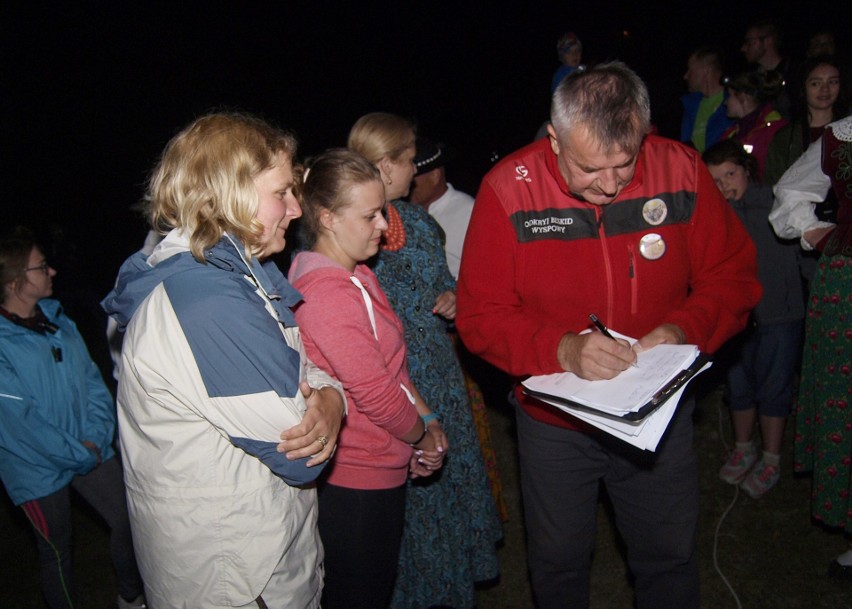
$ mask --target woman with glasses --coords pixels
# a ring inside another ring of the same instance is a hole
[[[0,274],[3,290],[0,312],[0,476],[12,501],[21,507],[34,527],[40,565],[42,591],[50,609],[72,607],[75,601],[72,567],[70,492],[72,488],[102,516],[111,530],[111,558],[119,581],[119,608],[144,607],[142,585],[134,556],[121,469],[111,445],[115,430],[114,402],[76,327],[52,296],[52,281],[56,273],[28,232],[21,229],[0,240]]]

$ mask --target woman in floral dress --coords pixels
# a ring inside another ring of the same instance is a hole
[[[796,425],[794,468],[798,471],[813,471],[811,511],[814,519],[828,526],[844,530],[848,543],[848,549],[831,563],[829,574],[852,580],[852,418],[852,238],[852,115],[827,126],[821,139],[791,166],[775,187],[776,202],[769,219],[779,237],[800,237],[803,249],[821,251],[816,275],[812,283],[808,309]],[[837,223],[818,221],[814,212],[814,203],[824,200],[829,189],[833,189],[838,200]]]
[[[373,270],[404,327],[410,375],[427,403],[439,417],[452,450],[441,471],[428,479],[410,481],[406,499],[406,517],[395,591],[391,605],[394,609],[422,609],[435,606],[469,609],[475,606],[474,582],[496,578],[498,571],[495,543],[503,536],[490,488],[460,366],[446,324],[455,317],[455,283],[447,267],[437,224],[424,209],[399,199],[407,194],[414,171],[413,163],[415,135],[413,126],[403,118],[383,113],[371,113],[358,120],[349,135],[349,147],[361,154],[380,169],[385,185],[389,229]]]

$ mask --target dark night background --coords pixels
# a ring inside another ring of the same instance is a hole
[[[529,142],[548,113],[550,77],[557,66],[554,41],[566,30],[574,30],[583,42],[585,63],[617,58],[626,61],[647,81],[652,94],[653,119],[663,134],[677,137],[686,58],[700,44],[715,42],[727,50],[729,72],[744,68],[739,48],[748,22],[769,15],[786,29],[789,55],[801,57],[811,30],[828,23],[841,38],[848,37],[848,15],[838,2],[707,3],[695,2],[504,2],[414,2],[376,2],[160,3],[148,2],[5,2],[0,12],[3,66],[2,109],[2,228],[21,222],[35,229],[45,242],[49,259],[58,271],[55,291],[75,318],[98,316],[97,301],[108,291],[120,262],[143,243],[145,224],[129,207],[141,197],[146,176],[168,139],[195,117],[213,108],[251,110],[298,133],[302,157],[344,143],[349,127],[362,113],[384,110],[415,118],[422,133],[445,141],[459,153],[447,172],[453,184],[473,194],[494,153],[503,154]]]
[[[167,141],[188,122],[211,109],[239,109],[256,113],[298,133],[301,157],[344,144],[350,125],[365,112],[389,111],[416,119],[421,133],[448,143],[458,153],[447,174],[456,187],[474,194],[494,155],[503,155],[529,142],[549,113],[549,81],[557,66],[555,43],[560,34],[571,29],[582,39],[586,64],[617,58],[629,63],[650,86],[654,122],[663,135],[677,137],[681,115],[679,102],[688,53],[703,44],[716,43],[728,52],[728,74],[745,68],[739,48],[748,22],[771,16],[786,30],[788,56],[801,58],[811,31],[828,24],[849,59],[849,0],[710,2],[706,1],[447,1],[343,2],[318,1],[240,2],[40,1],[6,0],[0,4],[0,135],[0,232],[18,223],[32,227],[44,244],[51,265],[58,270],[54,291],[83,332],[95,359],[112,381],[104,337],[105,317],[98,304],[112,286],[119,263],[142,244],[147,227],[131,207],[143,195],[145,179]],[[746,580],[739,570],[741,589],[763,607],[766,598],[825,598],[826,607],[846,593],[804,578],[834,555],[822,532],[789,514],[805,514],[808,481],[792,480],[767,501],[734,514],[733,531],[755,530],[736,551],[731,568],[735,570],[759,548],[778,555],[765,568],[763,555]],[[3,606],[24,607],[24,599],[38,603],[34,546],[22,544],[27,522],[0,490],[1,597],[14,599]],[[710,422],[699,435],[699,455],[705,456],[710,507],[719,502],[716,455],[718,436]],[[506,546],[521,561],[522,534],[517,513]],[[523,567],[503,572],[506,584],[527,591]],[[713,575],[703,573],[708,597],[729,598]],[[517,481],[507,468],[506,488],[517,490]],[[91,569],[95,586],[103,587],[99,567]],[[103,537],[91,537],[104,561]],[[619,562],[612,548],[603,570]],[[715,523],[708,520],[701,529],[712,532]],[[820,558],[807,554],[822,547]],[[99,556],[88,548],[80,554]]]

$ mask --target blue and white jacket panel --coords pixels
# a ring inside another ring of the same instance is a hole
[[[206,253],[207,264],[198,263],[189,253],[183,236],[173,231],[147,259],[140,253],[123,266],[116,289],[103,304],[122,323],[129,321],[124,339],[118,398],[120,431],[130,507],[140,565],[152,606],[168,607],[179,598],[193,606],[244,605],[260,595],[288,599],[287,607],[317,607],[321,578],[322,551],[316,535],[315,489],[296,487],[314,479],[322,467],[306,468],[304,459],[293,463],[276,450],[281,431],[300,423],[307,405],[298,387],[302,378],[314,387],[330,385],[342,392],[339,385],[304,357],[299,331],[288,308],[301,298],[274,265],[251,263],[251,275],[238,249],[226,239]]]
[[[0,475],[11,499],[16,505],[46,496],[66,486],[75,475],[87,473],[97,465],[97,456],[81,443],[88,440],[98,446],[103,461],[113,457],[112,443],[115,430],[115,409],[113,399],[74,322],[65,315],[59,301],[44,298],[39,304],[46,317],[59,328],[55,333],[40,334],[0,317]]]

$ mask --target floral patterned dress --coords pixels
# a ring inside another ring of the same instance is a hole
[[[405,244],[397,251],[381,250],[374,270],[395,311],[403,323],[408,351],[409,370],[413,382],[431,409],[439,415],[451,449],[441,470],[429,478],[408,482],[405,522],[396,586],[391,605],[392,609],[422,609],[435,605],[445,605],[460,609],[475,607],[474,582],[496,578],[498,571],[495,545],[503,534],[490,488],[462,372],[444,319],[432,312],[437,295],[456,288],[446,264],[438,226],[425,210],[403,201],[395,201],[405,232]]]
[[[807,318],[796,426],[794,467],[796,471],[813,471],[811,510],[814,518],[829,526],[843,528],[852,532],[852,406],[852,287],[852,124],[848,119],[833,130],[826,130],[823,139],[822,168],[838,198],[837,226],[831,234],[819,259],[817,273],[812,284]]]

